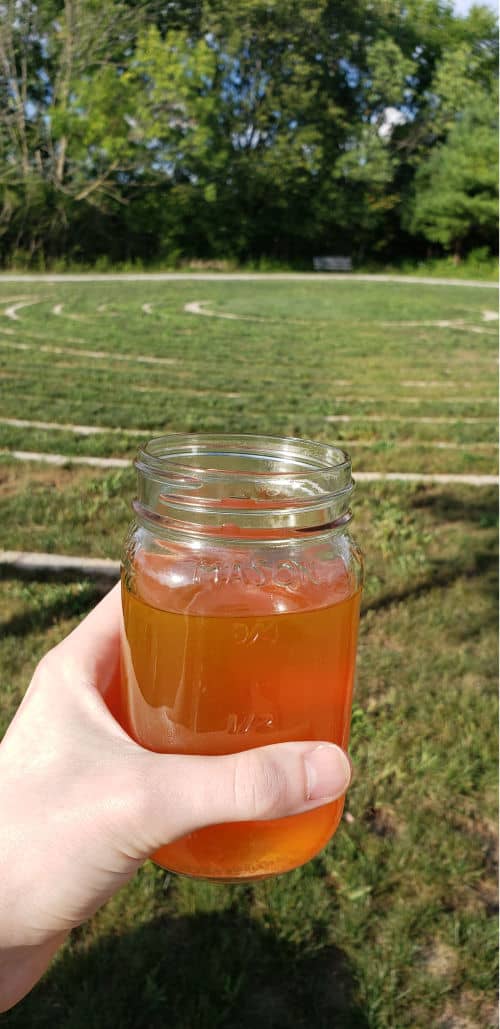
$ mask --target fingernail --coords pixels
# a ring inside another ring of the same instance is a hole
[[[304,756],[307,788],[307,800],[313,801],[320,800],[334,800],[346,793],[351,777],[351,767],[349,759],[343,750],[335,744],[320,744]]]

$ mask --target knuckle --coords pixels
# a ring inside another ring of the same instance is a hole
[[[129,770],[122,769],[122,774],[108,792],[106,805],[108,821],[118,836],[129,848],[134,847],[145,854],[150,846],[150,836],[156,821],[151,785],[145,770],[141,768],[140,764]]]
[[[236,809],[244,819],[265,819],[279,816],[286,812],[288,796],[287,781],[283,771],[275,760],[257,751],[253,753],[246,752],[239,755],[235,763],[234,778],[234,800]]]
[[[62,681],[66,687],[81,678],[81,671],[77,663],[73,661],[64,648],[62,644],[58,644],[45,653],[37,664],[33,678],[33,685],[37,690],[42,689],[47,693],[55,689],[60,693]]]
[[[131,766],[125,778],[126,788],[120,788],[120,796],[124,798],[124,814],[137,826],[149,823],[154,809],[155,789],[152,777],[148,774],[147,763],[140,760],[130,761]]]
[[[55,653],[55,649],[51,649],[43,655],[36,666],[33,676],[33,681],[38,687],[50,684],[52,680],[57,673],[57,657]]]
[[[58,675],[57,663],[51,650],[41,657],[34,670],[31,681],[22,701],[21,707],[24,713],[28,710],[36,712],[42,718],[44,713],[53,701],[57,705],[60,693],[60,675]]]

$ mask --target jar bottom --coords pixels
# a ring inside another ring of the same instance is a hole
[[[320,852],[337,829],[343,810],[344,798],[304,814],[263,822],[234,823],[207,827],[161,848],[152,855],[152,860],[165,870],[191,878],[223,883],[241,883],[261,880],[285,873],[305,864]]]
[[[230,877],[214,876],[183,872],[166,866],[154,858],[152,858],[154,864],[161,868],[168,873],[195,881],[201,881],[224,885],[234,885],[266,880],[274,878],[278,875],[285,874],[293,869],[282,870],[282,872],[257,874],[253,875],[245,875]]]

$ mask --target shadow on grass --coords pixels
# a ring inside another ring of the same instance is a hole
[[[464,532],[480,529],[491,530],[481,539],[467,539],[467,544],[459,558],[435,560],[429,573],[421,578],[414,578],[407,587],[388,591],[370,601],[363,601],[362,613],[385,610],[394,604],[417,598],[437,588],[446,588],[462,578],[484,577],[484,589],[497,597],[497,536],[490,531],[498,525],[498,491],[494,488],[467,492],[459,498],[455,493],[429,490],[418,492],[411,503],[414,508],[427,511],[438,524],[445,522],[464,522]],[[83,616],[109,591],[116,580],[114,575],[98,575],[87,581],[83,590],[69,600],[64,597],[14,616],[1,625],[2,633],[18,636],[50,626],[57,620],[74,616]],[[78,582],[73,570],[42,570],[17,568],[14,574],[10,565],[3,568],[0,563],[0,579],[16,578],[32,582]]]
[[[175,918],[159,918],[127,934],[103,937],[84,951],[82,941],[77,952],[64,954],[34,992],[3,1018],[8,1029],[27,1027],[69,1029],[270,1029],[368,1029],[368,1023],[354,997],[354,983],[345,954],[333,946],[325,946],[312,955],[303,954],[300,947],[281,940],[247,916],[228,911]]]
[[[479,490],[462,500],[452,493],[426,491],[416,495],[411,506],[417,509],[425,509],[440,526],[447,522],[464,522],[464,534],[463,547],[459,556],[434,560],[430,570],[426,575],[409,582],[408,587],[387,592],[363,604],[362,612],[385,610],[394,604],[417,598],[436,589],[445,589],[461,579],[481,578],[483,591],[495,598],[492,608],[492,617],[496,618],[495,612],[498,593],[498,552],[497,535],[491,531],[498,525],[498,490]],[[477,532],[478,528],[486,531],[480,539]]]
[[[452,492],[428,490],[416,493],[412,506],[420,510],[426,509],[439,523],[462,521],[467,524],[486,528],[498,526],[498,492],[496,488],[487,489],[470,490],[460,496]]]
[[[454,560],[435,561],[431,573],[419,581],[410,584],[407,588],[385,593],[371,601],[363,603],[362,614],[372,611],[380,611],[405,601],[415,599],[436,589],[445,589],[461,579],[467,579],[484,576],[486,592],[496,598],[497,590],[496,561],[495,562],[496,547],[490,548],[467,554],[462,561]]]
[[[66,593],[42,604],[36,604],[0,622],[0,631],[3,636],[9,636],[22,637],[32,632],[39,632],[50,627],[60,620],[75,617],[84,617],[111,588],[110,584],[87,582],[79,592],[71,595]],[[26,575],[22,577],[31,581],[44,581],[33,575]]]

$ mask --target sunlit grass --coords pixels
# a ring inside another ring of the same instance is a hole
[[[70,939],[41,985],[4,1020],[9,1027],[172,1029],[421,1029],[487,1029],[495,1024],[496,598],[496,490],[489,488],[393,483],[359,484],[355,497],[353,531],[368,556],[351,748],[356,771],[341,829],[326,850],[309,866],[273,881],[241,887],[217,886],[170,877],[148,862],[131,884]],[[21,296],[43,302],[19,310],[19,323],[0,315],[2,417],[146,430],[280,432],[346,441],[357,470],[487,473],[496,472],[495,325],[483,319],[497,297],[492,290],[361,284],[210,283],[57,285],[0,283],[0,311]],[[0,466],[0,548],[118,557],[130,515],[134,470],[24,464],[5,457]],[[7,726],[39,657],[74,625],[99,596],[93,583],[24,580],[6,575],[0,585],[1,728]],[[131,458],[142,437],[113,431],[93,436],[0,424],[1,448]],[[42,351],[40,345],[173,360],[165,366]],[[206,300],[210,310],[245,316],[243,321],[191,315],[182,309],[191,300]],[[459,321],[463,327],[399,326],[398,321]],[[354,421],[326,422],[327,416],[348,414]],[[448,422],[417,422],[418,417],[453,418]],[[11,348],[9,342],[28,344],[35,349]],[[50,314],[62,302],[63,315]]]
[[[494,323],[483,318],[496,304],[495,290],[365,283],[201,282],[0,285],[0,304],[29,303],[16,311],[19,321],[0,316],[0,366],[4,417],[159,432],[168,431],[217,431],[270,432],[378,444],[351,448],[357,470],[494,472],[496,465],[496,333]],[[113,433],[87,437],[51,430],[18,428],[0,424],[0,448],[109,456],[132,455],[139,438]],[[183,307],[196,300],[203,309],[234,318],[208,317],[187,312]],[[417,448],[436,440],[455,444],[455,448]],[[475,443],[492,444],[489,450],[473,448]]]

